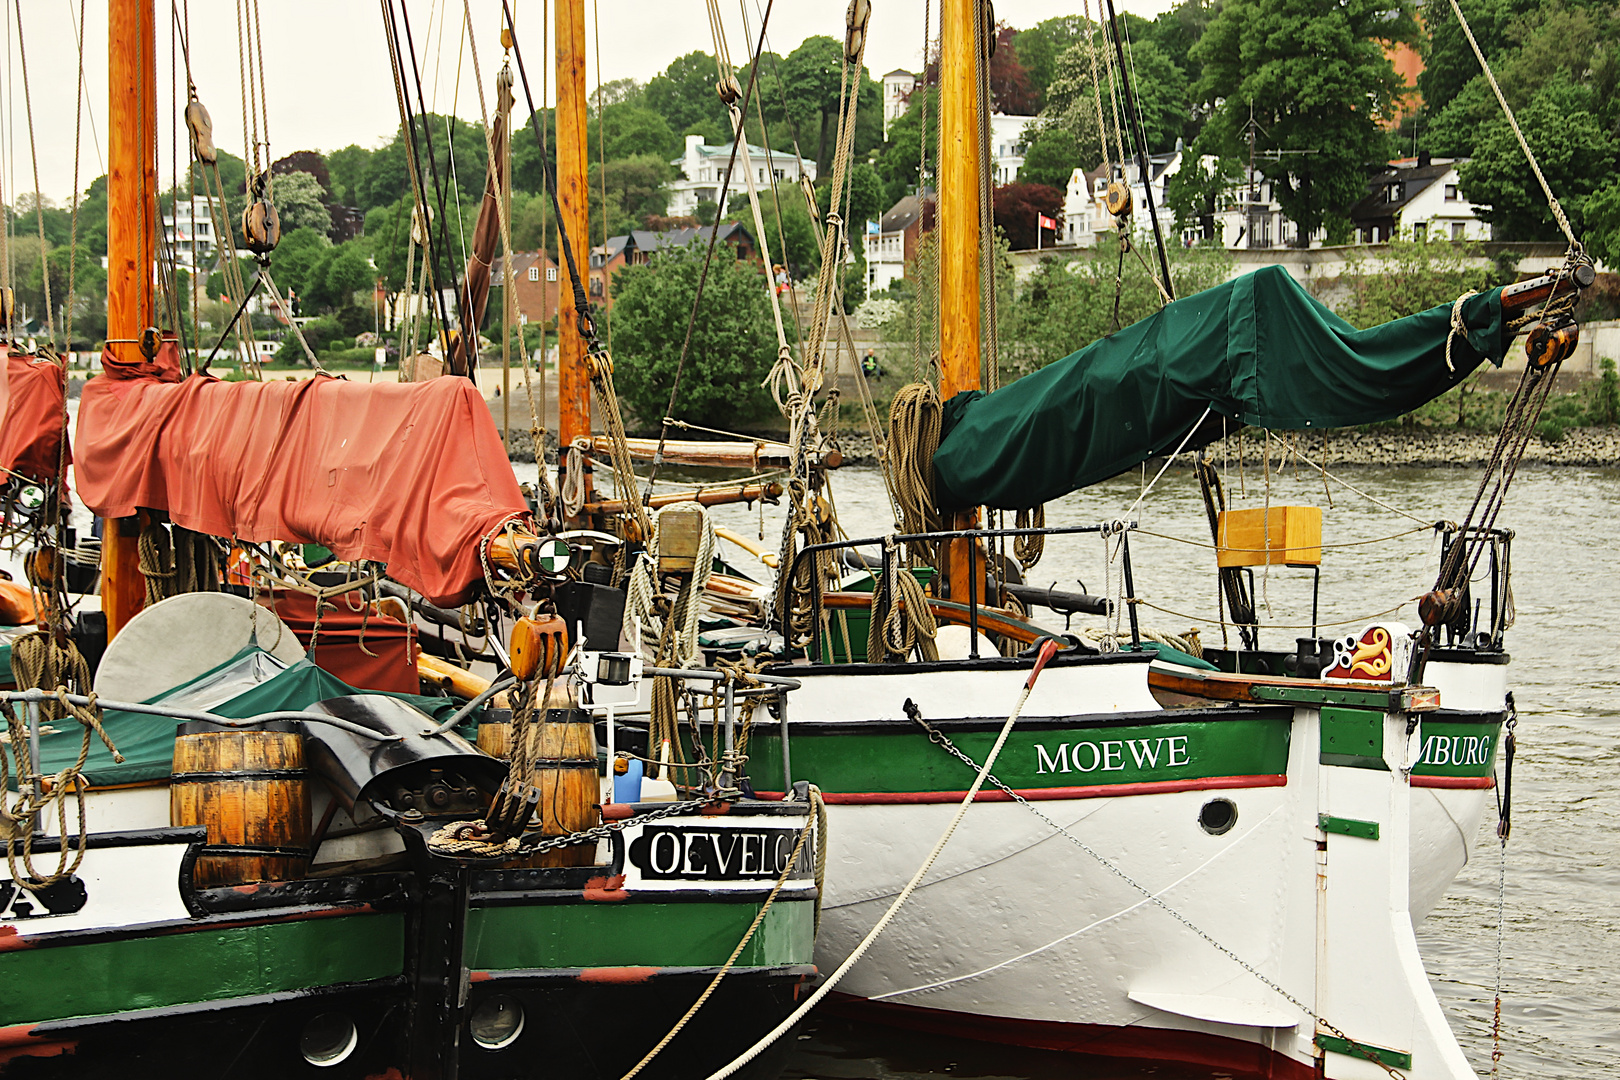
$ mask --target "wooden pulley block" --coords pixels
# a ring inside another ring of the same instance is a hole
[[[1133,211],[1132,196],[1128,184],[1118,181],[1112,181],[1106,189],[1105,202],[1108,212],[1116,217],[1128,216]]]
[[[870,0],[850,0],[846,12],[846,33],[845,52],[847,61],[854,64],[860,59],[871,12]]]
[[[742,89],[735,75],[729,74],[716,83],[716,90],[718,95],[725,104],[730,105],[740,100],[742,96]]]
[[[1561,362],[1571,355],[1579,339],[1579,326],[1572,321],[1559,326],[1551,326],[1542,322],[1532,329],[1526,342],[1526,351],[1529,362],[1536,368],[1544,369]]]
[[[184,120],[189,132],[194,153],[199,160],[208,164],[217,163],[217,150],[214,143],[211,117],[205,106],[193,97],[184,110]]]
[[[281,230],[279,216],[272,203],[263,198],[249,204],[243,211],[242,227],[245,243],[249,250],[260,255],[267,254],[275,248],[279,242]]]
[[[671,508],[660,513],[658,519],[658,570],[659,574],[695,572],[697,559],[702,540],[703,516],[700,510]]]
[[[1459,614],[1463,600],[1463,589],[1435,589],[1423,595],[1419,600],[1419,616],[1424,625],[1431,627],[1454,622]]]
[[[161,333],[156,327],[147,327],[141,333],[138,345],[140,351],[147,360],[154,360],[161,345],[162,338]]]
[[[512,674],[520,680],[527,681],[538,676],[554,676],[561,673],[568,651],[568,633],[565,621],[555,614],[542,614],[531,617],[520,618],[514,626],[509,646]]]

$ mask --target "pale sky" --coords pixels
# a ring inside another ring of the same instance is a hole
[[[388,140],[399,124],[378,3],[367,0],[258,0],[264,44],[271,159],[299,150],[331,151],[355,143],[372,149]],[[74,25],[80,5],[74,0],[22,0],[21,30],[13,3],[4,3],[4,61],[0,65],[0,170],[4,202],[35,188],[19,39],[25,44],[40,190],[59,204],[73,191],[75,72],[79,64]],[[597,84],[595,18],[601,25],[601,79],[647,79],[690,50],[715,51],[704,4],[694,0],[586,0],[589,90]],[[434,112],[451,112],[475,122],[481,118],[472,57],[463,32],[464,2],[470,4],[479,62],[491,107],[495,72],[501,64],[499,0],[407,0],[423,86]],[[235,2],[228,0],[171,0],[183,12],[189,7],[192,72],[202,100],[212,114],[216,144],[239,156],[245,147]],[[105,171],[107,96],[106,0],[87,0],[84,40],[85,82],[78,188]],[[917,71],[922,55],[925,0],[874,0],[866,64],[875,77],[899,67]],[[811,34],[842,35],[845,0],[775,0],[767,46],[784,56]],[[171,175],[171,116],[184,106],[183,66],[177,105],[171,105],[171,2],[157,0],[160,170],[166,185]],[[541,96],[543,7],[537,0],[511,0],[532,88]],[[1082,0],[997,0],[996,18],[1022,29],[1052,16],[1083,11]],[[753,37],[767,0],[720,0],[731,58],[740,67],[748,55],[741,10],[745,4]],[[1118,6],[1148,19],[1171,6],[1171,0],[1131,0]],[[183,171],[188,153],[182,129],[176,151]]]

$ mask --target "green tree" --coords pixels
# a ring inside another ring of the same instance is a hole
[[[623,103],[607,105],[602,111],[600,119],[587,120],[587,155],[593,159],[604,155],[608,161],[638,156],[649,156],[665,162],[681,153],[683,141],[671,128],[662,114],[642,104]]]
[[[303,297],[319,289],[320,273],[317,268],[332,247],[325,234],[306,226],[285,233],[273,256],[272,272],[282,290],[290,290]]]
[[[930,85],[912,92],[909,109],[891,124],[888,139],[876,161],[875,167],[884,185],[884,199],[886,206],[892,206],[902,198],[916,190],[925,137],[923,116],[925,111],[930,172],[934,170],[938,130],[938,89]]]
[[[810,151],[813,145],[818,177],[825,177],[831,174],[831,159],[838,121],[839,98],[843,73],[843,46],[831,37],[816,35],[807,38],[781,62],[781,97],[774,103],[768,97],[764,102],[767,117],[772,116],[773,107],[799,132],[801,150]]]
[[[1438,239],[1417,239],[1407,236],[1392,239],[1377,258],[1361,257],[1352,248],[1345,272],[1336,283],[1343,298],[1334,308],[1340,316],[1360,328],[1371,327],[1449,303],[1468,290],[1483,290],[1491,286],[1491,270],[1478,244]]]
[[[1203,240],[1217,239],[1215,216],[1220,210],[1226,191],[1243,175],[1242,163],[1234,159],[1199,153],[1199,143],[1183,156],[1180,169],[1166,179],[1165,202],[1175,212],[1177,228],[1199,227]]]
[[[1548,82],[1518,114],[1519,123],[1551,187],[1568,214],[1578,237],[1583,232],[1585,199],[1601,187],[1620,159],[1620,145],[1593,113],[1592,91],[1561,74]],[[1477,141],[1475,157],[1459,169],[1464,196],[1480,205],[1479,215],[1493,225],[1493,238],[1504,240],[1557,240],[1561,237],[1539,184],[1531,174],[1511,130],[1502,124],[1484,130]]]
[[[1026,126],[1025,138],[1027,146],[1025,157],[1017,178],[1020,183],[1032,183],[1065,190],[1075,168],[1090,169],[1094,166],[1100,150],[1094,145],[1088,150],[1083,148],[1068,127],[1060,124],[1036,122]]]
[[[278,177],[274,181],[273,200],[277,208],[284,234],[300,228],[310,228],[324,236],[331,231],[331,215],[321,200],[325,192],[314,176],[306,172],[292,172]]]
[[[1190,54],[1203,68],[1194,96],[1213,107],[1207,125],[1215,148],[1229,157],[1241,156],[1250,115],[1257,125],[1254,148],[1263,153],[1282,152],[1262,168],[1275,187],[1280,208],[1298,225],[1302,242],[1324,225],[1335,240],[1349,232],[1346,210],[1365,194],[1365,165],[1388,157],[1388,137],[1379,124],[1390,117],[1405,91],[1384,50],[1387,42],[1415,42],[1419,31],[1409,8],[1393,8],[1384,0],[1227,0]]]
[[[240,303],[241,297],[231,295],[228,287],[224,270],[217,269],[207,278],[206,295],[212,300],[222,300],[228,297],[234,303]],[[241,258],[237,260],[237,268],[245,285],[250,287],[254,276],[258,271],[258,266],[252,259]]]
[[[340,205],[360,207],[360,191],[373,153],[358,145],[352,144],[326,156],[331,184],[331,197]]]
[[[700,129],[707,136],[720,136],[712,141],[724,141],[729,125],[726,109],[716,92],[716,59],[703,51],[695,51],[673,60],[664,71],[650,79],[643,93],[643,103],[661,114],[672,131],[678,134]]]
[[[1013,41],[1018,56],[1029,76],[1032,90],[1036,96],[1037,109],[1045,107],[1047,88],[1055,77],[1058,59],[1074,45],[1084,41],[1091,24],[1080,15],[1064,15],[1047,19],[1026,30],[1018,32]]]
[[[1190,51],[1202,37],[1215,13],[1215,4],[1209,0],[1182,0],[1175,7],[1159,15],[1151,24],[1151,38],[1166,54],[1172,62],[1185,71],[1190,69]]]
[[[355,302],[355,294],[370,287],[373,283],[375,275],[362,252],[360,244],[352,241],[328,250],[329,254],[321,258],[306,277],[306,299],[315,310],[332,311],[352,306]]]
[[[820,252],[815,229],[801,188],[795,184],[783,183],[759,193],[762,220],[765,227],[765,242],[775,263],[785,264],[796,279],[803,279],[814,275],[820,264]],[[746,194],[732,198],[726,220],[742,222],[752,235],[754,226],[748,198]],[[828,185],[824,185],[819,191],[824,207]],[[852,225],[851,229],[863,229],[864,225]]]
[[[1135,74],[1131,83],[1151,153],[1170,150],[1176,141],[1188,132],[1192,117],[1189,81],[1184,73],[1152,39],[1133,42],[1131,58]],[[1092,57],[1083,42],[1072,47],[1059,59],[1056,74],[1047,91],[1044,117],[1048,124],[1064,127],[1086,153],[1091,167],[1102,160],[1102,144],[1097,125],[1097,100],[1092,77]],[[1112,85],[1104,85],[1102,97],[1106,111],[1111,93],[1122,100],[1122,90],[1110,69],[1099,68],[1099,74],[1106,74]],[[1124,141],[1127,154],[1133,153],[1133,134],[1127,129]],[[1096,47],[1105,47],[1100,37]]]
[[[668,195],[664,185],[675,177],[677,171],[662,157],[650,153],[619,158],[611,158],[604,164],[591,163],[590,189],[593,194],[601,193],[604,182],[610,198],[616,198],[623,214],[638,223],[648,215],[663,213],[667,207]]]
[[[735,428],[764,414],[771,400],[761,384],[776,358],[766,291],[768,284],[760,267],[750,261],[717,257],[711,264],[673,408],[675,417],[697,423]],[[667,409],[705,254],[701,244],[657,252],[648,264],[621,269],[614,277],[615,386],[630,412],[644,424],[656,424]]]

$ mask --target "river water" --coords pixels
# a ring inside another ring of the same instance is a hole
[[[1554,1079],[1620,1073],[1620,999],[1613,990],[1620,961],[1620,796],[1615,773],[1620,735],[1620,678],[1615,654],[1620,618],[1620,551],[1609,528],[1620,520],[1620,470],[1527,468],[1518,475],[1499,524],[1517,530],[1513,551],[1517,623],[1507,636],[1520,723],[1503,910],[1501,1076]],[[1338,632],[1421,593],[1433,583],[1438,545],[1419,522],[1463,518],[1478,481],[1478,470],[1355,469],[1341,476],[1364,496],[1303,466],[1257,470],[1251,449],[1241,475],[1234,457],[1226,475],[1235,506],[1264,505],[1269,480],[1270,503],[1323,506],[1325,544],[1368,543],[1325,550],[1321,578],[1323,633]],[[1419,945],[1433,985],[1471,1063],[1482,1077],[1491,1071],[1501,850],[1487,821],[1448,896],[1418,930]],[[784,1076],[848,1080],[941,1077],[1169,1076],[1166,1070],[1086,1072],[1064,1058],[812,1018]],[[1219,640],[1212,552],[1150,534],[1210,539],[1197,486],[1187,470],[1171,470],[1132,513],[1144,532],[1131,540],[1138,596],[1177,615],[1149,609],[1145,624],[1174,634],[1201,624],[1206,645]],[[1255,575],[1266,646],[1287,647],[1298,631],[1279,627],[1310,622],[1310,572],[1277,567]],[[1095,536],[1054,538],[1028,581],[1105,593],[1119,586],[1106,580],[1101,542]],[[893,528],[879,473],[859,466],[836,473],[833,487],[842,522],[852,536],[877,536]],[[1133,475],[1071,495],[1048,507],[1048,525],[1090,524],[1128,514],[1145,480]],[[759,511],[726,506],[716,519],[752,536],[760,533]],[[765,542],[774,548],[781,516],[766,507]],[[1409,605],[1393,617],[1417,621]]]

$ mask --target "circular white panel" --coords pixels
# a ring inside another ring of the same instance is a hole
[[[245,598],[227,593],[188,593],[166,599],[136,614],[109,643],[97,670],[94,685],[97,694],[116,701],[142,702],[188,681],[228,661],[256,639],[258,646],[289,665],[304,659],[305,651],[292,631],[272,611]]]

